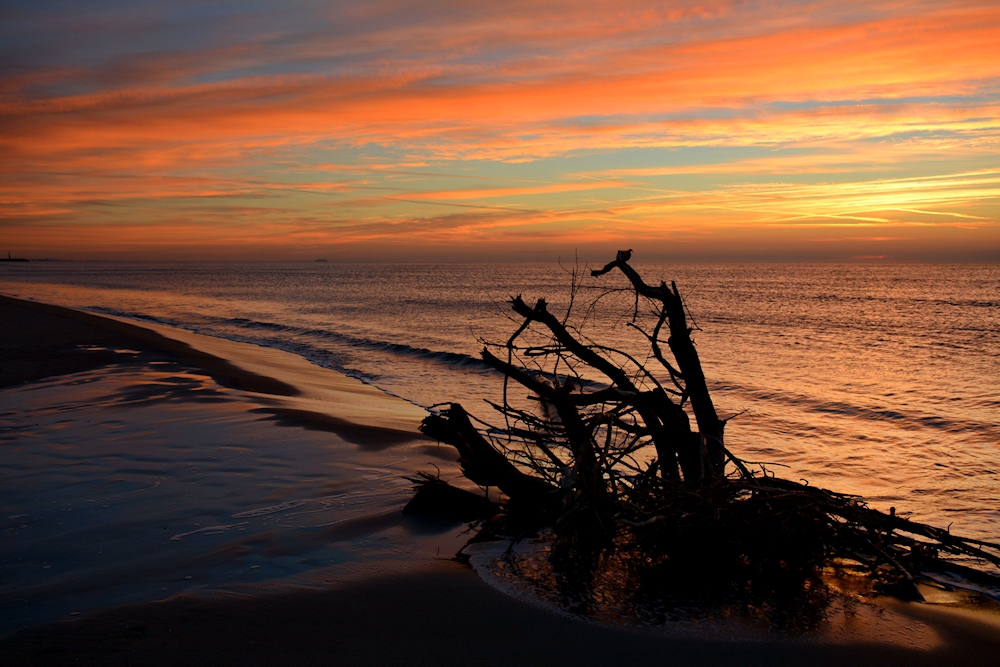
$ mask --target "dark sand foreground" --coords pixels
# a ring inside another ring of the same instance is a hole
[[[163,601],[100,610],[66,621],[26,628],[0,638],[0,665],[553,665],[956,665],[1000,665],[1000,626],[994,616],[965,609],[889,602],[896,617],[920,622],[897,624],[891,641],[775,638],[764,634],[754,641],[735,641],[718,632],[706,637],[670,635],[669,629],[618,628],[570,617],[505,596],[480,580],[471,570],[453,562],[416,563],[412,572],[310,589],[243,588],[249,593],[183,594]],[[149,355],[170,355],[254,391],[288,392],[287,385],[258,374],[247,374],[143,329],[94,316],[0,298],[0,386],[10,387],[62,373],[76,372],[121,362],[121,355],[108,351],[125,347]],[[907,648],[915,637],[918,645],[932,648]]]
[[[303,591],[211,599],[182,596],[159,603],[108,610],[83,619],[24,630],[0,642],[5,664],[196,665],[423,665],[490,666],[525,665],[890,665],[989,665],[996,664],[1000,643],[996,627],[938,614],[934,626],[946,644],[937,650],[923,651],[876,644],[833,645],[792,641],[752,642],[668,638],[654,633],[604,626],[559,615],[515,600],[486,586],[470,571],[456,564],[442,564],[414,574],[361,582],[326,591]]]

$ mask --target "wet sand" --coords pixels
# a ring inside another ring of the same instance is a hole
[[[859,632],[859,641],[833,641],[823,636],[793,639],[762,636],[752,641],[735,641],[717,633],[709,637],[677,636],[665,628],[619,628],[574,618],[501,594],[460,564],[436,561],[427,554],[411,571],[297,588],[247,584],[224,592],[183,593],[162,601],[97,610],[66,621],[28,627],[0,638],[0,653],[4,665],[104,664],[109,665],[253,665],[533,665],[652,664],[707,665],[991,665],[1000,653],[1000,624],[993,615],[968,609],[887,602],[889,638],[874,642]],[[202,368],[220,383],[274,401],[269,413],[274,421],[290,420],[329,430],[376,453],[388,438],[415,438],[405,427],[412,414],[393,399],[380,400],[371,388],[356,389],[363,400],[360,404],[343,397],[357,387],[348,381],[324,394],[326,380],[304,388],[267,375],[268,352],[238,365],[197,347],[227,344],[82,313],[0,297],[2,385],[16,388],[57,374],[99,369],[108,364],[141,364],[168,358]],[[269,357],[279,369],[297,361],[277,355]],[[361,419],[345,411],[361,404]],[[378,421],[379,409],[385,412],[385,426]]]
[[[139,323],[0,295],[0,320],[6,324],[0,332],[0,388],[63,374],[67,374],[130,361],[114,349],[131,349],[140,352],[133,362],[143,364],[155,359],[170,359],[201,370],[223,387],[237,389],[265,403],[261,411],[272,415],[273,420],[336,433],[349,441],[377,448],[393,443],[423,438],[416,429],[426,413],[420,408],[340,373],[315,366],[302,358],[283,351],[217,339],[153,323]],[[294,385],[281,378],[294,378]]]
[[[0,388],[57,375],[79,372],[121,362],[122,358],[114,352],[114,348],[128,348],[180,360],[205,370],[224,386],[278,395],[296,395],[296,389],[286,383],[242,369],[224,360],[200,351],[183,342],[165,337],[151,329],[104,317],[47,304],[20,300],[0,295],[0,321],[5,322],[0,337],[0,350],[3,360],[0,366]]]
[[[63,313],[52,312],[0,295],[0,361],[0,388],[9,387],[61,374],[74,373],[101,367],[121,360],[114,348],[135,348],[141,344],[135,339],[115,333],[109,329],[86,324]],[[155,348],[143,344],[142,349],[147,352]]]
[[[934,629],[941,645],[931,650],[907,648],[902,633],[896,646],[884,642],[835,644],[812,640],[727,641],[723,638],[678,638],[654,631],[608,626],[564,616],[512,599],[488,587],[466,568],[445,562],[414,573],[373,579],[320,591],[310,590],[208,597],[178,596],[165,602],[106,610],[81,619],[25,630],[0,641],[0,649],[9,665],[93,664],[98,665],[431,665],[443,666],[582,665],[796,665],[839,666],[982,666],[995,664],[1000,646],[1000,626],[980,617],[928,608],[911,611]]]

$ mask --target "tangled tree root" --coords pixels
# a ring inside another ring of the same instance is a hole
[[[406,511],[424,511],[480,521],[479,539],[524,536],[547,528],[555,532],[555,554],[572,553],[576,569],[613,551],[646,586],[676,585],[686,579],[725,589],[808,587],[818,571],[833,562],[854,562],[865,568],[877,590],[906,599],[921,600],[916,584],[948,571],[1000,591],[1000,545],[959,535],[869,507],[859,498],[776,477],[763,468],[755,472],[724,445],[725,420],[718,419],[688,326],[686,311],[676,285],[649,287],[628,263],[629,251],[592,275],[601,276],[617,268],[628,278],[636,302],[630,326],[647,339],[656,371],[622,350],[600,345],[569,324],[571,312],[557,319],[540,299],[533,308],[515,296],[509,303],[524,322],[506,343],[485,346],[481,357],[505,376],[503,404],[490,404],[504,421],[499,427],[474,419],[458,402],[442,406],[422,422],[423,433],[456,448],[465,477],[482,487],[496,487],[502,500],[494,503],[427,476],[414,479],[418,492]],[[507,388],[513,383],[531,392],[525,400],[512,399]],[[669,360],[661,345],[660,333],[669,328]],[[656,453],[643,465],[643,451]],[[573,296],[579,286],[573,273]]]

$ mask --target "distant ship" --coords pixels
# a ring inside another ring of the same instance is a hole
[[[9,262],[26,262],[30,260],[21,258],[12,258],[10,252],[8,252],[8,257],[4,258],[0,257],[0,261]]]

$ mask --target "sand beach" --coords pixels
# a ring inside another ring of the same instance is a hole
[[[404,475],[436,467],[446,474],[455,470],[454,455],[416,432],[423,410],[341,373],[316,366],[291,353],[203,336],[168,327],[0,296],[0,401],[4,536],[0,548],[0,654],[5,665],[99,664],[104,665],[597,665],[989,665],[1000,655],[1000,618],[992,605],[974,607],[943,596],[937,605],[883,600],[808,636],[785,637],[765,632],[726,632],[724,623],[700,633],[668,627],[602,624],[504,594],[450,557],[464,541],[463,526],[409,518],[400,513],[410,490]]]

